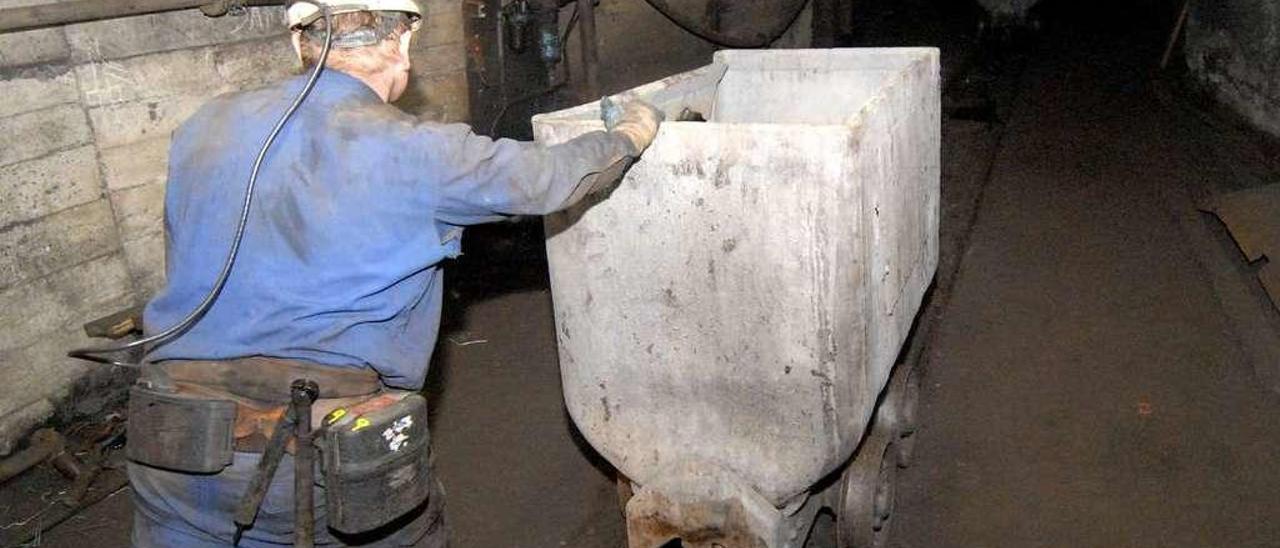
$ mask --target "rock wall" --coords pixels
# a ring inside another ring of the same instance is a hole
[[[253,8],[243,15],[209,18],[194,10],[109,20],[0,35],[0,235],[0,434],[0,454],[8,452],[14,439],[54,414],[94,413],[94,403],[107,395],[93,387],[109,386],[121,373],[64,357],[66,350],[89,343],[79,327],[85,322],[146,301],[164,283],[163,204],[167,150],[171,132],[209,98],[222,93],[256,87],[296,74],[300,68],[287,41],[281,8]],[[415,79],[400,107],[426,117],[456,121],[465,119],[468,112],[461,0],[435,1],[414,46]],[[29,0],[0,0],[0,8],[33,3]],[[68,398],[72,393],[97,396]]]
[[[1188,66],[1194,76],[1219,99],[1258,127],[1280,137],[1280,3],[1270,0],[1194,0],[1187,26],[1185,53]]]

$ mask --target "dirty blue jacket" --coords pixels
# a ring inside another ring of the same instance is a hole
[[[360,80],[329,69],[284,130],[264,161],[241,249],[228,283],[207,315],[183,336],[153,350],[148,360],[196,359],[209,360],[262,356],[304,360],[339,367],[377,370],[386,385],[406,389],[421,388],[436,339],[442,301],[441,261],[459,254],[462,227],[515,215],[538,215],[561,209],[593,175],[635,153],[624,137],[599,131],[554,147],[477,136],[466,125],[423,122],[385,103]],[[199,110],[175,132],[171,145],[165,209],[167,284],[145,309],[144,322],[151,333],[175,324],[199,303],[216,279],[231,243],[252,163],[270,129],[304,85],[303,76],[264,89],[221,96]]]

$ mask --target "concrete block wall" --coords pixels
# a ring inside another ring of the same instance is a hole
[[[1280,136],[1280,3],[1273,0],[1195,0],[1188,22],[1185,48],[1187,63],[1193,74],[1222,101],[1258,127],[1276,136]]]
[[[296,74],[300,68],[288,44],[280,8],[256,8],[241,16],[209,18],[194,10],[94,22],[0,35],[0,222],[0,420],[0,454],[7,453],[16,439],[57,412],[93,412],[67,399],[87,383],[107,384],[121,373],[63,357],[69,348],[90,343],[79,328],[85,322],[145,301],[164,284],[163,205],[167,150],[171,132],[207,100],[221,93],[256,87]],[[415,78],[400,107],[432,119],[461,121],[468,111],[461,0],[433,1],[427,22],[414,45]],[[29,3],[33,0],[0,0],[0,7]]]

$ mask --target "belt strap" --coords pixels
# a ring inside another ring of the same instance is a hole
[[[284,404],[289,402],[289,386],[294,379],[305,378],[313,380],[321,387],[321,398],[344,398],[368,395],[379,391],[382,387],[377,372],[366,369],[355,369],[321,365],[305,361],[263,357],[251,357],[239,359],[211,361],[197,360],[168,360],[159,364],[175,382],[209,387],[258,402]]]
[[[237,414],[234,428],[235,450],[239,452],[262,453],[267,446],[268,442],[281,418],[285,416],[288,408],[287,404],[264,406],[242,400],[233,399],[237,405]],[[323,398],[316,401],[313,405],[312,421],[316,424],[320,424],[325,416],[337,408],[357,406],[363,402],[376,398],[376,394],[343,398]],[[295,448],[291,439],[286,449],[291,455]]]
[[[168,375],[179,390],[212,398],[229,400],[238,404],[234,430],[235,449],[241,452],[260,453],[264,451],[280,419],[284,416],[290,400],[290,385],[294,379],[307,378],[319,384],[321,399],[316,402],[316,412],[322,416],[331,409],[365,400],[378,393],[383,388],[377,373],[371,370],[360,370],[325,366],[303,361],[261,357],[230,360],[168,360],[158,364]],[[292,454],[295,448],[291,439],[286,450]]]

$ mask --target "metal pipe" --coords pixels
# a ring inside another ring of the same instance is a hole
[[[781,38],[808,4],[809,0],[791,0],[790,5],[784,5],[779,11],[782,16],[764,31],[747,34],[736,34],[707,28],[672,7],[667,0],[644,0],[652,7],[665,17],[683,29],[711,43],[727,48],[762,48]]]
[[[1162,70],[1166,69],[1170,61],[1179,37],[1182,34],[1183,28],[1190,12],[1191,0],[1186,0],[1183,4],[1173,29],[1170,35],[1168,43],[1161,60],[1159,67]]]
[[[580,37],[581,41],[584,82],[584,95],[588,101],[597,98],[600,92],[598,47],[594,6],[595,0],[578,0],[578,7],[580,15]]]
[[[506,109],[507,99],[506,46],[504,12],[498,8],[496,18],[497,24],[495,37],[497,44],[498,94],[499,102],[502,106],[493,119],[488,136],[498,138],[495,133],[497,125]]]
[[[66,0],[45,4],[4,8],[0,8],[0,33],[20,31],[76,23],[197,8],[203,8],[207,15],[225,14],[231,7],[240,6],[250,7],[255,6],[283,5],[284,0]]]

